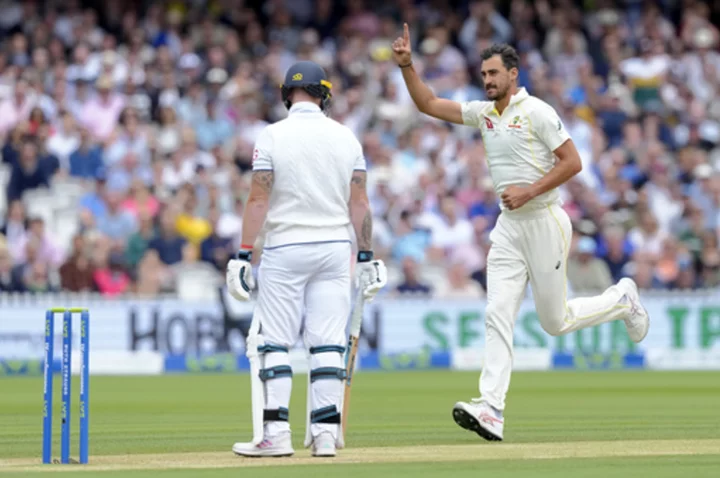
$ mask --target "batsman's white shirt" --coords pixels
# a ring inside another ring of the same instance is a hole
[[[366,170],[366,165],[361,145],[349,128],[325,116],[317,105],[307,102],[300,102],[291,107],[287,118],[266,127],[259,135],[253,155],[253,170],[274,170],[274,179],[265,226],[265,250],[290,244],[335,241],[351,241],[349,212],[350,184],[353,170]]]
[[[492,244],[487,260],[486,355],[480,382],[481,398],[497,409],[503,410],[510,381],[513,352],[513,331],[517,313],[529,282],[532,288],[538,318],[545,331],[552,335],[560,335],[605,322],[626,318],[629,308],[620,303],[622,292],[613,285],[600,296],[567,300],[566,268],[572,230],[570,218],[560,206],[558,190],[551,190],[513,211],[504,208],[490,236]],[[555,157],[553,152],[570,138],[554,109],[521,88],[511,99],[507,108],[500,115],[492,102],[473,101],[462,104],[463,121],[467,125],[479,128],[482,132],[489,171],[498,197],[510,185],[529,185],[539,180],[555,166]]]

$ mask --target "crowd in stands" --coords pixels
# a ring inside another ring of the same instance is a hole
[[[362,143],[369,167],[368,186],[375,218],[375,253],[391,265],[389,295],[414,294],[445,298],[483,297],[489,233],[500,211],[489,177],[479,131],[430,119],[418,113],[391,58],[390,44],[401,32],[402,22],[409,22],[416,67],[438,96],[460,101],[485,99],[479,72],[481,50],[495,42],[509,42],[520,52],[520,85],[556,108],[580,153],[584,170],[561,190],[575,229],[568,269],[570,288],[576,293],[600,292],[623,276],[632,276],[643,289],[694,289],[720,286],[720,30],[720,2],[596,0],[583,9],[575,1],[407,0],[196,0],[153,2],[107,0],[103,2],[2,0],[0,4],[0,190],[0,291],[95,291],[108,295],[131,293],[151,295],[177,291],[183,277],[215,278],[221,284],[226,261],[239,245],[244,200],[248,194],[253,144],[262,128],[287,116],[278,89],[287,68],[296,60],[314,60],[328,71],[334,92],[330,116],[351,128]]]

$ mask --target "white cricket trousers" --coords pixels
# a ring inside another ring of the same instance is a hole
[[[499,410],[503,410],[510,381],[513,358],[513,334],[516,318],[529,281],[531,286],[537,314],[542,327],[549,335],[558,336],[606,322],[626,318],[630,307],[619,303],[623,294],[616,286],[612,286],[599,296],[567,300],[567,278],[566,269],[572,230],[570,218],[558,204],[543,208],[529,211],[503,211],[490,235],[491,247],[487,261],[487,288],[485,360],[480,380],[480,398]]]
[[[291,348],[299,338],[303,316],[305,311],[304,344],[309,351],[312,347],[346,346],[345,332],[351,306],[351,245],[348,241],[292,245],[264,250],[258,272],[258,295],[254,315],[260,323],[260,332],[266,343]],[[341,407],[343,384],[341,379],[327,375],[312,383],[312,410],[326,410],[335,406],[339,412]],[[291,376],[266,381],[266,409],[289,408],[292,384]],[[344,369],[343,355],[339,352],[313,353],[310,360],[310,369],[328,371],[335,369]],[[289,365],[289,356],[284,353],[265,354],[265,368]],[[270,437],[289,430],[289,422],[271,421],[266,423],[265,434]],[[324,423],[313,423],[311,429],[313,437],[324,431],[337,435],[337,426]]]

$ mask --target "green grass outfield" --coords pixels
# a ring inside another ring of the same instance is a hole
[[[230,450],[234,441],[248,441],[251,435],[249,379],[247,375],[187,375],[148,377],[91,377],[90,466],[40,465],[42,428],[42,377],[0,378],[0,478],[12,476],[46,476],[44,471],[68,471],[61,476],[202,477],[234,477],[253,472],[269,476],[314,477],[340,473],[346,478],[363,476],[422,477],[452,476],[535,477],[553,476],[594,477],[603,476],[720,477],[720,374],[716,372],[547,372],[514,374],[506,414],[505,443],[488,443],[455,425],[450,414],[453,403],[477,395],[478,373],[436,371],[428,372],[360,372],[355,376],[347,447],[334,459],[313,459],[303,447],[306,376],[297,374],[290,413],[296,449],[295,457],[287,459],[247,459],[234,456]],[[60,413],[60,377],[56,378],[54,406],[55,432],[53,455],[59,457]],[[73,455],[77,457],[78,379],[73,380]]]

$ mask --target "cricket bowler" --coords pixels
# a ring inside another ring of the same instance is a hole
[[[263,225],[266,231],[258,275],[259,288],[247,349],[252,371],[251,379],[253,399],[253,442],[235,444],[232,449],[239,456],[289,456],[294,453],[288,419],[293,374],[287,352],[299,339],[303,313],[305,314],[304,343],[310,356],[308,404],[305,446],[311,447],[313,456],[335,456],[337,447],[343,447],[340,425],[345,371],[343,356],[347,339],[345,333],[351,307],[352,224],[358,245],[356,278],[366,300],[371,300],[387,282],[387,271],[382,261],[372,258],[372,216],[366,190],[366,164],[361,145],[350,129],[327,117],[332,87],[321,66],[302,60],[287,71],[281,91],[284,104],[289,110],[288,118],[265,127],[254,146],[252,182],[243,217],[241,249],[227,265],[226,283],[230,294],[239,301],[248,301],[255,284],[251,264],[253,248]]]
[[[572,231],[571,220],[562,208],[557,188],[581,171],[581,158],[555,110],[517,85],[519,59],[515,50],[507,45],[494,45],[482,52],[481,73],[488,101],[458,102],[437,98],[414,70],[408,27],[405,23],[403,35],[392,44],[394,60],[401,69],[408,91],[421,113],[446,121],[478,128],[482,135],[489,171],[496,193],[501,200],[501,213],[490,235],[491,245],[487,260],[487,285],[485,359],[480,381],[480,398],[456,403],[452,412],[456,423],[490,441],[503,440],[505,398],[509,387],[513,357],[513,328],[528,282],[531,287],[538,317],[543,329],[554,337],[610,321],[623,320],[630,338],[636,343],[644,340],[649,328],[649,316],[640,301],[637,285],[632,279],[624,278],[598,296],[567,300],[566,269]]]

